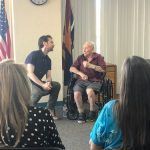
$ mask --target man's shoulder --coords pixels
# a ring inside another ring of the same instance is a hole
[[[82,54],[78,56],[77,59],[84,59],[84,55]]]
[[[27,56],[25,60],[25,62],[26,64],[30,62],[32,62],[30,61],[36,59],[39,54],[38,55],[39,51],[40,50],[34,50],[30,52]]]
[[[92,57],[98,59],[104,59],[104,58],[101,54],[94,52]]]
[[[94,52],[93,55],[93,56],[98,57],[102,57],[102,55],[98,53]]]
[[[29,55],[37,55],[41,52],[38,50],[34,50],[30,52]]]

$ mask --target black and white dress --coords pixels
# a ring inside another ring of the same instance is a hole
[[[30,107],[29,110],[28,122],[26,124],[25,128],[24,133],[23,133],[19,143],[17,146],[18,147],[24,148],[29,147],[58,147],[64,149],[65,149],[64,145],[63,145],[58,133],[56,126],[52,117],[49,111],[46,109],[34,107]],[[8,127],[6,133],[9,133],[9,139],[8,136],[0,137],[0,145],[3,144],[6,146],[12,146],[15,141],[15,133],[14,135],[10,128],[11,127]]]

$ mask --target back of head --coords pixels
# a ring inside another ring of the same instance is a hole
[[[17,64],[16,64],[11,60],[5,60],[1,62],[0,63],[0,112],[0,129],[1,139],[6,140],[1,137],[4,136],[8,138],[10,137],[9,133],[6,129],[11,128],[15,135],[14,141],[10,141],[10,146],[15,145],[18,143],[22,133],[23,133],[25,125],[27,118],[28,111],[27,107],[29,106],[31,93],[30,90],[29,81],[26,74],[26,70],[23,65]],[[3,142],[6,143],[7,140]]]
[[[123,65],[122,71],[121,84],[120,98],[117,111],[118,121],[120,127],[122,131],[123,137],[123,144],[124,148],[131,147],[131,148],[135,148],[136,146],[142,149],[145,146],[150,145],[150,137],[149,139],[150,131],[150,96],[149,92],[150,88],[150,64],[144,59],[140,57],[136,56],[133,56],[126,59]]]

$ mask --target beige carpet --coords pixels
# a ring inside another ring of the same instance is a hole
[[[88,122],[84,124],[78,124],[77,121],[67,120],[66,118],[62,118],[62,119],[55,121],[57,128],[63,143],[65,145],[66,149],[67,150],[88,150],[89,148],[88,141],[89,143],[89,135],[91,130],[93,126],[93,123],[89,122]]]

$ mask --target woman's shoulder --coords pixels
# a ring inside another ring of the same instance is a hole
[[[113,99],[111,100],[104,105],[104,108],[112,108],[117,102],[117,100]]]
[[[110,100],[110,101],[106,103],[100,112],[99,119],[101,120],[109,118],[113,118],[114,117],[113,113],[114,115],[113,110],[114,106],[117,101],[118,100]]]

